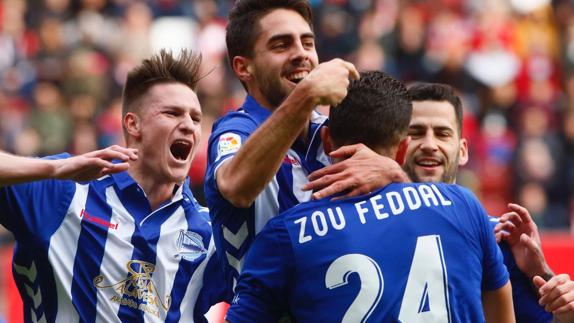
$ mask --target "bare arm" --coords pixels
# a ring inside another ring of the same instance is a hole
[[[503,287],[492,291],[483,291],[482,294],[483,309],[486,321],[487,322],[503,323],[505,322],[510,323],[515,322],[515,320],[512,297],[512,291],[510,282],[507,282]]]
[[[277,172],[286,153],[297,137],[307,125],[311,113],[314,107],[319,104],[336,105],[346,96],[349,77],[358,78],[358,73],[352,64],[339,59],[331,61],[321,64],[315,69],[302,81],[295,88],[282,104],[272,114],[249,138],[233,158],[223,163],[217,171],[216,178],[219,189],[224,198],[237,207],[249,207]]]
[[[20,183],[51,178],[58,179],[69,179],[79,181],[83,181],[98,178],[107,174],[124,171],[129,167],[127,160],[137,160],[137,151],[133,149],[116,146],[112,146],[105,149],[100,150],[65,159],[55,160],[47,160],[17,156],[0,151],[0,187]],[[116,159],[123,161],[123,163],[114,164],[110,161]]]

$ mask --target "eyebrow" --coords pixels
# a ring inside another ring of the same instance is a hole
[[[448,126],[443,126],[440,125],[431,127],[433,130],[449,131],[454,132],[454,129]],[[410,129],[419,130],[423,130],[427,128],[427,125],[423,124],[411,124],[413,125],[409,125],[409,131]]]
[[[268,44],[279,40],[292,39],[293,37],[293,35],[289,33],[285,33],[283,34],[278,34],[271,37],[269,39],[267,42]],[[306,39],[310,38],[315,39],[315,35],[313,33],[309,32],[301,35],[300,38],[304,38]]]

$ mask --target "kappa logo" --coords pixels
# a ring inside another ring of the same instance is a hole
[[[191,231],[180,230],[180,233],[177,241],[177,245],[179,253],[175,256],[177,257],[179,256],[186,260],[194,262],[204,255],[208,254],[206,249],[205,249],[201,235]]]
[[[219,137],[218,146],[218,151],[216,160],[218,160],[222,157],[229,154],[237,152],[241,146],[241,137],[234,133],[225,133]]]

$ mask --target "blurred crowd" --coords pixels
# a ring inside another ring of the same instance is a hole
[[[527,207],[541,228],[568,229],[574,214],[574,1],[560,0],[311,0],[314,10],[318,52],[322,62],[338,56],[354,62],[359,70],[383,70],[406,82],[427,81],[449,83],[459,90],[465,106],[464,134],[470,144],[470,163],[460,173],[458,182],[475,190],[491,215],[504,214],[507,202],[514,201]],[[165,0],[3,0],[0,4],[0,149],[22,155],[40,156],[66,151],[77,154],[121,142],[121,88],[127,72],[137,63],[164,46],[175,50],[186,47],[202,51],[204,78],[197,89],[204,112],[203,137],[200,152],[190,173],[194,189],[201,196],[205,169],[207,140],[213,120],[242,103],[245,92],[228,67],[225,49],[225,17],[234,0],[199,0],[187,1]]]

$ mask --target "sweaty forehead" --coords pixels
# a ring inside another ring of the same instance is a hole
[[[410,125],[413,126],[438,127],[447,127],[456,130],[457,126],[456,116],[454,108],[451,104],[445,101],[413,101],[413,110]]]
[[[290,35],[294,37],[299,37],[306,34],[312,34],[312,31],[307,21],[299,14],[295,11],[286,9],[275,9],[263,17],[259,22],[259,34],[256,42],[265,42],[277,35]]]

